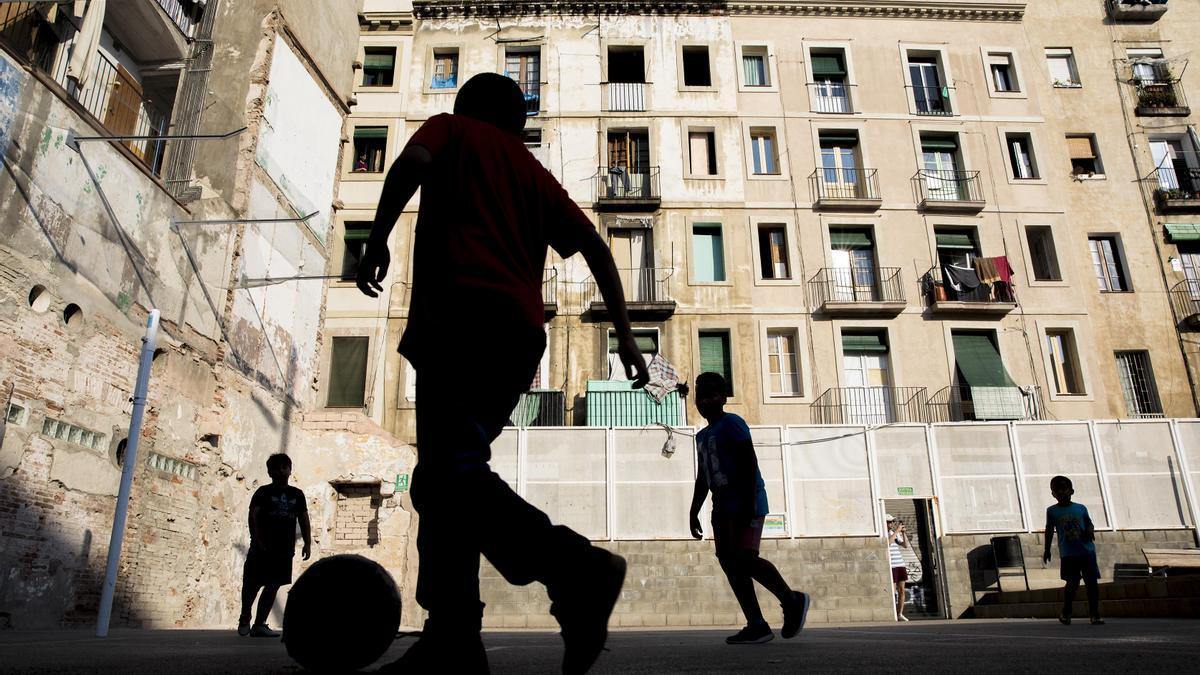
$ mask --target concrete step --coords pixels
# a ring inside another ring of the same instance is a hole
[[[1107,601],[1174,598],[1200,598],[1200,576],[1193,576],[1132,582],[1100,583],[1100,600]],[[1064,593],[1061,580],[1058,587],[1032,590],[993,592],[981,596],[975,607],[999,604],[1022,604],[1048,602],[1062,602]]]
[[[1158,598],[1156,599],[1116,600],[1102,601],[1100,610],[1103,617],[1172,618],[1193,618],[1200,617],[1200,598]],[[1062,605],[1061,599],[1057,602],[1006,603],[990,605],[975,605],[974,610],[975,618],[994,619],[1039,618],[1058,618]],[[1076,600],[1073,606],[1073,616],[1078,620],[1086,620],[1088,609],[1086,600]]]

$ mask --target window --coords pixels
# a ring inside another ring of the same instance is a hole
[[[975,228],[958,228],[936,227],[934,233],[939,266],[943,267],[950,265],[967,268],[974,268],[973,260],[980,255]]]
[[[1061,275],[1054,245],[1052,231],[1049,226],[1029,226],[1025,228],[1034,279],[1038,281],[1061,281]]]
[[[830,254],[832,268],[826,271],[826,280],[821,291],[827,300],[838,302],[874,302],[880,300],[880,287],[872,231],[868,228],[853,228],[831,227],[829,232],[831,249]]]
[[[776,143],[775,131],[773,129],[751,128],[750,132],[751,138],[752,170],[754,175],[776,175],[780,174]]]
[[[730,350],[730,336],[728,331],[722,330],[701,330],[699,334],[700,364],[700,372],[715,372],[721,374],[727,382],[726,396],[733,396],[733,383]]]
[[[433,53],[433,67],[430,85],[430,89],[455,89],[458,85],[458,48],[453,49],[435,49]]]
[[[689,172],[695,176],[713,176],[718,174],[715,144],[715,132],[711,131],[688,131],[689,148]]]
[[[682,51],[682,62],[685,87],[707,87],[712,86],[708,46],[683,46]]]
[[[344,248],[341,271],[341,281],[355,281],[358,271],[358,267],[365,252],[372,224],[371,222],[355,221],[349,221],[344,224]]]
[[[1081,83],[1076,66],[1072,48],[1046,48],[1045,55],[1053,87],[1065,88],[1080,87]]]
[[[843,357],[842,374],[845,387],[851,390],[843,392],[841,405],[845,421],[852,424],[882,424],[896,421],[889,369],[888,344],[885,331],[842,331],[841,336]]]
[[[647,365],[659,351],[659,336],[656,329],[641,329],[635,328],[631,331]],[[609,328],[608,337],[608,352],[609,380],[627,381],[626,373],[618,352],[618,343],[615,330]]]
[[[761,272],[763,279],[791,279],[788,257],[786,229],[783,224],[761,224],[758,231]]]
[[[608,49],[608,83],[646,83],[644,49],[639,46],[613,46]]]
[[[526,147],[533,148],[541,146],[542,142],[542,130],[539,128],[525,128],[522,133],[523,141]]]
[[[1033,153],[1031,136],[1027,133],[1006,133],[1005,139],[1013,178],[1023,180],[1035,179],[1039,178],[1036,162]]]
[[[771,87],[768,53],[766,46],[743,46],[742,55],[744,86],[749,87]]]
[[[1130,290],[1127,281],[1118,236],[1089,236],[1089,246],[1098,287],[1101,292],[1118,292]]]
[[[396,47],[366,47],[364,51],[363,74],[363,87],[392,87],[394,80]]]
[[[930,200],[949,201],[967,199],[971,193],[969,182],[963,179],[967,176],[960,171],[960,155],[957,135],[933,134],[922,133],[920,137],[922,152],[922,175],[925,198]]]
[[[1163,417],[1163,412],[1152,370],[1148,352],[1144,350],[1115,352],[1118,373],[1129,416],[1134,418]]]
[[[991,84],[995,92],[1004,93],[1020,92],[1020,87],[1017,79],[1016,70],[1012,55],[1008,53],[987,53],[987,61]]]
[[[382,173],[385,168],[385,157],[388,134],[388,129],[384,126],[367,126],[354,129],[354,162],[352,171],[356,173]]]
[[[1159,192],[1165,192],[1167,196],[1174,196],[1190,199],[1200,194],[1200,155],[1196,151],[1193,143],[1188,136],[1177,135],[1166,137],[1150,137],[1149,142],[1151,155],[1156,169],[1155,173]]]
[[[1067,135],[1066,139],[1072,167],[1072,176],[1088,176],[1103,175],[1103,170],[1098,151],[1095,136],[1091,134],[1084,134],[1080,135]]]
[[[1162,48],[1132,48],[1126,50],[1127,59],[1131,62],[1131,72],[1136,83],[1143,84],[1151,84],[1170,81],[1172,77],[1169,66],[1163,58]]]
[[[867,197],[865,176],[861,175],[858,136],[856,131],[823,131],[819,131],[819,141],[821,160],[820,187],[820,196],[836,199],[853,199]]]
[[[525,100],[527,115],[534,115],[540,111],[540,53],[536,50],[523,49],[506,51],[505,63],[506,75],[518,83]]]
[[[826,113],[852,113],[847,85],[847,72],[845,62],[845,53],[841,48],[832,50],[814,50],[810,55],[811,66],[813,75],[813,85],[816,96],[816,111]]]
[[[1069,329],[1048,329],[1046,332],[1047,344],[1056,394],[1063,395],[1084,395],[1083,381],[1073,330]]]
[[[327,407],[362,407],[364,403],[369,337],[357,336],[348,337],[336,336],[332,338],[330,362]]]
[[[768,350],[768,369],[771,395],[778,396],[795,396],[800,394],[796,345],[798,341],[796,329],[772,329],[767,331]]]
[[[923,115],[951,115],[949,87],[945,85],[939,61],[936,56],[915,54],[910,52],[908,58],[908,66],[916,113]]]
[[[721,225],[717,223],[695,223],[693,227],[693,268],[694,280],[698,282],[725,282],[726,278],[723,254],[723,247]]]

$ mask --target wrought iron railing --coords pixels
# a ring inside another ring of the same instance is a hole
[[[562,390],[546,389],[534,389],[522,394],[516,406],[510,415],[509,422],[511,426],[527,427],[566,426],[566,417],[565,394]]]
[[[1200,280],[1184,280],[1171,287],[1169,294],[1171,304],[1177,323],[1185,325],[1193,330],[1200,328]]]
[[[950,422],[1000,420],[1042,420],[1041,388],[1037,386],[974,387],[961,385],[952,385],[939,390],[929,397],[926,406],[926,422]]]
[[[876,168],[818,168],[809,178],[812,191],[817,202],[825,200],[879,200],[880,195]]]
[[[948,87],[916,86],[912,86],[916,115],[947,116],[953,114]]]
[[[1181,82],[1177,79],[1166,79],[1162,80],[1135,80],[1133,84],[1136,88],[1137,102],[1137,109],[1145,111],[1154,111],[1184,108],[1188,107]]]
[[[851,85],[845,83],[831,82],[816,82],[808,84],[815,97],[815,111],[821,113],[848,114],[853,112],[853,107],[851,101]]]
[[[638,112],[646,110],[645,93],[647,83],[639,82],[610,82],[604,84],[606,98],[608,106],[608,111],[619,112]]]
[[[514,77],[510,72],[505,74],[516,81],[521,90],[525,100],[527,116],[533,116],[538,114],[540,110],[540,82],[533,80],[522,80],[518,77]]]
[[[1144,180],[1152,185],[1154,198],[1156,204],[1160,210],[1172,210],[1186,203],[1190,204],[1200,199],[1200,168],[1186,168],[1170,166],[1158,169]]]
[[[157,3],[172,20],[184,35],[190,38],[194,36],[196,27],[204,10],[204,5],[192,0],[156,0]]]
[[[544,268],[542,287],[542,293],[543,303],[548,306],[557,306],[558,302],[558,273],[557,268]]]
[[[659,181],[660,168],[656,166],[632,170],[621,167],[602,166],[597,169],[595,188],[596,202],[602,202],[609,200],[660,200]]]
[[[849,268],[822,268],[808,283],[814,306],[821,307],[830,303],[905,302],[904,291],[899,268],[885,267],[853,267]]]
[[[926,388],[922,387],[900,387],[875,386],[871,387],[841,387],[828,389],[811,404],[811,422],[818,424],[876,425],[894,423],[924,422]]]
[[[917,184],[921,202],[980,202],[984,200],[979,178],[979,171],[940,170],[922,169],[915,174],[913,179]]]
[[[942,267],[934,266],[923,275],[921,281],[922,291],[928,305],[946,301],[957,302],[980,303],[1016,303],[1015,294],[1011,283],[997,282],[989,284],[983,283],[974,289],[955,290],[952,286],[945,283]]]
[[[669,303],[673,300],[669,293],[669,279],[673,270],[665,268],[618,268],[618,275],[622,285],[626,302],[630,305],[644,304]],[[588,304],[604,303],[604,299],[594,277],[588,277],[584,282],[584,296]]]

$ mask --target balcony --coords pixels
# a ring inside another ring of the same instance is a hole
[[[1106,0],[1106,7],[1108,15],[1113,21],[1133,21],[1152,22],[1157,20],[1168,10],[1168,0]]]
[[[557,315],[559,309],[558,304],[558,272],[556,268],[546,268],[543,275],[542,290],[545,318],[548,321]]]
[[[626,300],[627,310],[631,318],[653,321],[666,319],[674,314],[678,304],[669,296],[668,281],[674,270],[659,268],[618,269]],[[591,276],[584,283],[584,296],[588,310],[594,319],[605,319],[608,315],[608,309],[600,292],[599,286]]]
[[[850,90],[851,85],[840,82],[817,82],[808,84],[813,94],[814,112],[832,114],[850,114],[854,112],[851,101]]]
[[[565,392],[561,390],[545,389],[533,389],[522,394],[516,406],[510,415],[509,425],[517,427],[533,427],[566,426]]]
[[[646,108],[646,91],[647,83],[641,82],[610,82],[602,84],[603,95],[607,105],[606,110],[610,112],[644,112]]]
[[[992,283],[982,283],[974,289],[967,289],[960,286],[961,290],[956,291],[953,284],[945,283],[945,273],[941,267],[932,267],[922,278],[921,286],[926,301],[933,314],[969,315],[1002,317],[1017,307],[1012,285],[999,281]]]
[[[915,114],[925,116],[950,116],[954,114],[951,105],[949,87],[935,87],[910,85],[913,91],[915,110]]]
[[[1134,113],[1139,116],[1187,116],[1191,114],[1190,108],[1187,104],[1180,80],[1176,79],[1162,80],[1142,80],[1133,82],[1136,89],[1137,102]]]
[[[920,209],[928,211],[974,213],[982,210],[986,204],[982,192],[978,171],[938,170],[922,169],[912,177],[918,196],[918,205]]]
[[[828,389],[811,404],[811,421],[816,424],[841,425],[876,425],[896,423],[924,422],[926,389],[922,387],[902,387],[875,386],[871,387],[841,387]]]
[[[659,188],[659,167],[645,167],[639,170],[630,171],[623,167],[600,166],[595,177],[595,193],[594,206],[595,210],[653,211],[659,208],[661,201],[661,194]]]
[[[523,81],[509,72],[505,74],[516,81],[521,90],[525,100],[527,116],[536,116],[540,111],[540,87],[541,83],[537,81]]]
[[[1164,214],[1181,213],[1200,213],[1200,168],[1164,167],[1145,179],[1154,186],[1154,201],[1159,212]]]
[[[632,389],[632,383],[625,381],[590,380],[587,385],[586,402],[586,425],[596,427],[627,426],[645,426],[653,424],[664,424],[674,426],[686,424],[683,400],[678,391],[670,391],[659,404],[642,389]]]
[[[106,9],[105,26],[112,31],[124,48],[139,61],[183,61],[189,54],[188,38],[194,37],[195,28],[204,10],[203,6],[190,0],[108,0]]]
[[[815,207],[823,209],[861,210],[874,210],[880,207],[882,202],[879,189],[876,169],[817,169],[809,178]]]
[[[1185,280],[1173,286],[1169,291],[1170,301],[1178,326],[1189,331],[1200,331],[1200,280]]]
[[[1041,392],[1038,386],[1019,387],[1015,386],[979,387],[952,385],[939,390],[929,397],[926,406],[926,422],[954,422],[1000,420],[1042,420]]]
[[[855,268],[822,268],[808,283],[813,306],[819,311],[832,316],[875,316],[900,314],[906,305],[899,268],[878,268],[859,267]]]

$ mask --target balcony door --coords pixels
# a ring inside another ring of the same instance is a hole
[[[1175,190],[1180,189],[1191,192],[1198,188],[1193,179],[1197,170],[1188,159],[1191,154],[1182,139],[1160,139],[1150,141],[1150,147],[1157,174],[1159,188],[1163,190]]]
[[[655,295],[652,229],[639,227],[613,228],[609,230],[610,247],[626,297],[629,302],[651,302],[656,299]]]
[[[922,147],[925,186],[930,200],[952,200],[961,199],[958,177],[957,144],[953,139],[940,139],[923,140]]]
[[[861,192],[862,175],[860,175],[857,144],[857,137],[850,135],[822,135],[820,139],[822,168],[825,191],[823,196],[838,199],[851,199],[864,196]]]
[[[910,59],[909,68],[916,109],[919,113],[932,114],[946,112],[945,99],[942,94],[942,85],[936,61],[932,58]]]
[[[651,197],[650,188],[650,148],[647,130],[627,130],[625,131],[609,131],[608,136],[608,149],[607,182],[610,197],[643,198]]]
[[[1178,244],[1178,252],[1183,268],[1188,296],[1192,301],[1200,301],[1200,244],[1194,243]]]
[[[832,300],[839,302],[865,302],[878,300],[878,281],[876,277],[876,264],[870,231],[858,230],[831,230]]]
[[[890,387],[888,354],[877,336],[867,335],[843,335],[843,378],[846,387],[844,401],[845,409],[843,417],[848,423],[865,425],[886,424],[892,420],[893,398]],[[881,347],[864,347],[855,343],[864,339],[878,341]],[[857,348],[847,350],[846,347]]]
[[[125,68],[118,64],[116,68],[116,76],[111,84],[103,124],[113,136],[126,136],[139,135],[138,126],[142,111],[143,91],[141,86]],[[145,159],[144,142],[121,141],[140,158]]]
[[[537,113],[540,106],[540,60],[538,52],[528,52],[520,51],[506,53],[506,75],[516,81],[520,87],[525,98],[527,113]]]

